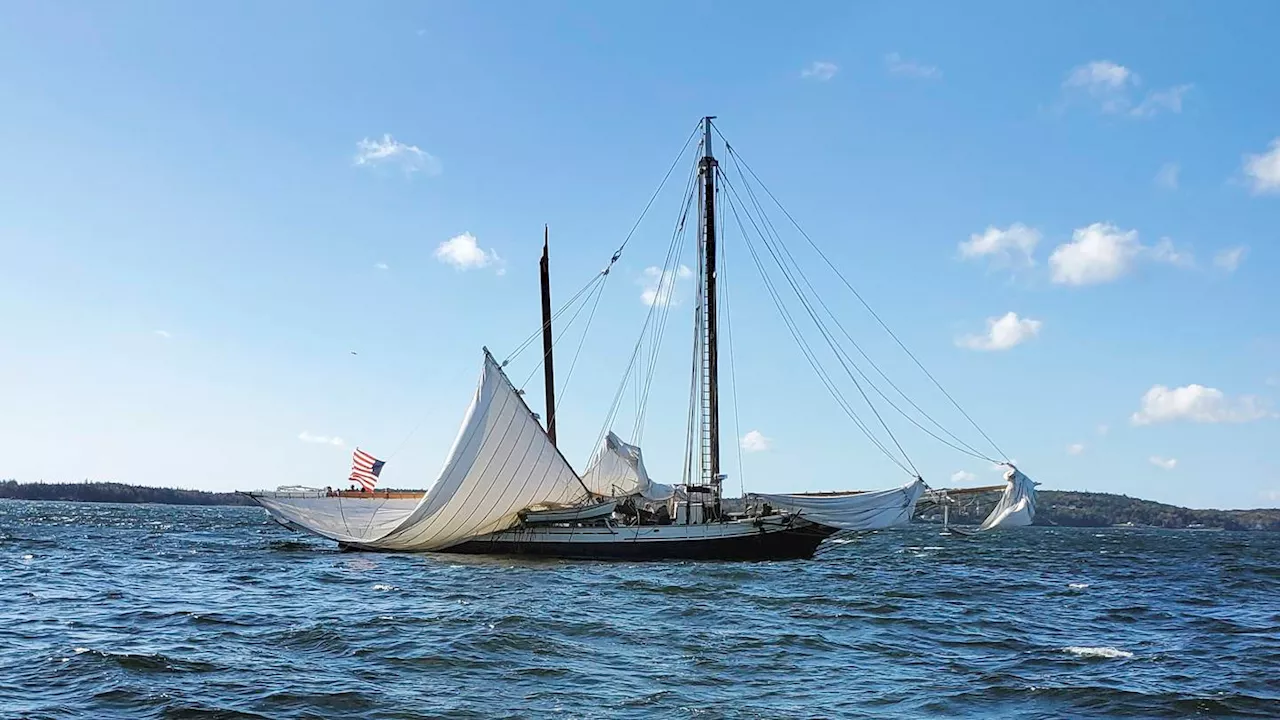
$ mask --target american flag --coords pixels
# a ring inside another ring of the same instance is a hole
[[[353,452],[353,468],[349,479],[359,483],[365,491],[373,490],[385,462],[358,448]]]

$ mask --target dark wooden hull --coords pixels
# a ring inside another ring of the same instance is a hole
[[[468,541],[439,552],[467,554],[530,556],[577,559],[646,561],[653,560],[721,560],[738,561],[804,559],[811,558],[820,543],[836,532],[835,528],[812,524],[744,535],[676,540],[650,540],[645,538],[594,542],[559,542],[542,539],[527,540],[492,537]]]

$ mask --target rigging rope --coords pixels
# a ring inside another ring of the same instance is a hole
[[[740,483],[740,497],[745,497],[745,481],[742,457],[742,436],[740,428],[739,403],[736,385],[736,368],[733,347],[733,336],[731,322],[732,314],[730,306],[730,297],[727,273],[727,242],[719,242],[720,254],[720,259],[717,272],[717,281],[724,293],[724,315],[726,330],[726,340],[730,370],[730,378],[731,394],[733,399],[735,443],[738,475]],[[723,240],[726,233],[722,231],[721,238]]]
[[[725,143],[727,153],[750,174],[801,235],[867,311],[921,371],[961,414],[982,436],[1003,459],[1008,457],[990,437],[907,347],[834,264],[763,182],[750,166],[716,128],[717,133]]]
[[[884,454],[893,463],[910,475],[917,475],[882,444],[863,422],[834,384],[809,345],[804,339],[767,273],[738,213],[737,205],[725,198],[738,225],[754,263],[770,296],[797,344],[815,372],[830,394],[836,399],[837,403],[870,442]]]
[[[781,249],[812,296],[843,335],[867,363],[905,400],[925,418],[955,442],[943,438],[919,422],[899,406],[874,383],[854,360],[841,347],[839,350],[868,385],[892,408],[915,427],[946,446],[977,459],[995,463],[1000,462],[978,450],[948,430],[925,411],[900,389],[869,356],[852,336],[817,292],[780,236],[744,178],[744,189],[760,216],[764,225],[770,232],[777,246]]]
[[[918,477],[919,473],[909,456],[870,399],[852,372],[826,327],[823,324],[789,270],[769,241],[760,230],[754,219],[747,213],[748,218],[764,243],[766,248],[777,265],[798,299],[832,351],[836,358],[883,429],[900,453],[913,474]],[[733,184],[721,174],[735,201],[742,203]]]

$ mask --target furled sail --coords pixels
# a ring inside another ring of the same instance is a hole
[[[353,501],[339,497],[301,498],[254,496],[275,515],[319,535],[339,541],[377,549],[421,551],[441,550],[479,535],[506,529],[517,523],[519,511],[536,506],[570,506],[586,501],[589,493],[490,354],[486,350],[484,367],[476,393],[436,483],[407,513],[403,506],[375,508],[356,524],[344,518],[352,505],[362,502],[367,509],[374,500]]]
[[[1034,482],[1011,464],[1004,475],[1007,485],[996,506],[980,526],[981,531],[1005,527],[1031,526],[1035,514],[1037,497]]]
[[[817,523],[846,530],[872,530],[907,524],[910,520],[917,502],[926,489],[923,480],[917,479],[906,485],[887,490],[831,495],[755,494],[776,507],[788,509],[800,513],[801,517]]]
[[[646,472],[640,447],[625,443],[614,432],[609,432],[583,477],[583,484],[593,493],[606,497],[625,497],[637,494],[649,501],[665,501],[676,495],[673,486],[653,482]]]

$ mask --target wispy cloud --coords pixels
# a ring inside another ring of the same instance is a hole
[[[927,79],[935,79],[941,76],[939,69],[935,66],[904,58],[898,52],[891,52],[885,56],[885,61],[888,72],[895,75]]]
[[[1183,84],[1163,90],[1149,92],[1142,101],[1132,110],[1130,114],[1137,117],[1149,117],[1164,111],[1179,114],[1182,110],[1184,96],[1195,87],[1191,84]]]
[[[1181,113],[1183,106],[1184,98],[1193,88],[1193,84],[1181,84],[1161,90],[1151,90],[1144,95],[1139,91],[1143,79],[1129,68],[1109,60],[1095,60],[1071,69],[1062,83],[1063,102],[1091,105],[1104,114],[1126,115],[1133,117],[1152,117],[1162,112]]]
[[[1215,256],[1213,262],[1215,267],[1227,272],[1233,272],[1239,267],[1247,252],[1248,248],[1244,246],[1236,246],[1218,252]]]
[[[1154,261],[1185,268],[1192,268],[1196,265],[1194,256],[1190,250],[1185,248],[1178,248],[1170,238],[1163,237],[1155,245],[1147,250]]]
[[[1000,351],[1010,349],[1037,336],[1043,324],[1042,321],[1019,317],[1015,312],[1010,311],[1003,316],[996,318],[988,318],[986,332],[980,335],[967,335],[957,339],[957,346],[982,351]]]
[[[816,61],[801,71],[801,77],[823,82],[831,80],[837,73],[839,69],[835,63],[824,61]]]
[[[1178,462],[1176,458],[1166,458],[1159,456],[1152,456],[1148,459],[1150,463],[1165,470],[1174,470]]]
[[[1085,450],[1085,445],[1082,443],[1075,443],[1067,446],[1067,453],[1071,455],[1081,455]]]
[[[962,470],[954,472],[950,477],[950,482],[957,485],[962,484],[971,483],[977,480],[977,476],[973,473]]]
[[[501,259],[494,251],[481,248],[476,237],[469,232],[464,232],[439,244],[434,253],[435,257],[441,262],[451,265],[460,270],[478,269],[493,266],[497,266],[499,274],[502,274]]]
[[[1100,436],[1106,436],[1109,432],[1109,425],[1105,424],[1099,424],[1096,429],[1097,434]]]
[[[344,442],[342,438],[334,436],[315,435],[307,431],[303,431],[296,437],[303,442],[314,444],[325,444],[337,447],[343,446]]]
[[[961,257],[967,259],[987,259],[993,269],[1029,267],[1035,264],[1033,253],[1041,238],[1040,231],[1016,222],[1004,229],[992,225],[981,233],[973,233],[968,240],[961,242],[958,247]]]
[[[400,167],[408,176],[421,171],[428,175],[439,175],[442,171],[442,165],[438,159],[417,146],[397,141],[389,134],[384,134],[381,139],[365,138],[357,142],[357,152],[353,163],[358,166],[380,166],[387,165]]]
[[[383,262],[375,263],[374,268],[380,270],[384,271],[389,269],[388,263]]]
[[[744,451],[749,453],[766,451],[772,447],[772,439],[766,436],[757,430],[750,430],[740,439],[740,446]]]
[[[689,267],[681,265],[674,271],[664,271],[661,267],[651,266],[644,269],[640,282],[643,288],[640,296],[643,303],[648,306],[657,305],[678,305],[681,299],[676,294],[677,286],[691,280],[693,273]]]
[[[1179,185],[1179,178],[1180,168],[1178,164],[1173,162],[1167,162],[1160,167],[1155,176],[1154,181],[1158,187],[1169,190],[1176,190]]]
[[[1140,409],[1129,418],[1134,425],[1147,425],[1181,420],[1199,423],[1244,423],[1277,416],[1264,406],[1258,398],[1251,396],[1228,398],[1221,390],[1196,384],[1172,388],[1156,384],[1143,395]]]
[[[164,330],[158,329],[153,331],[154,334],[159,337],[167,340],[172,338],[172,334]]]
[[[1258,194],[1280,193],[1280,136],[1272,140],[1266,151],[1258,154],[1245,154],[1243,164],[1243,170],[1249,182],[1252,193]]]

